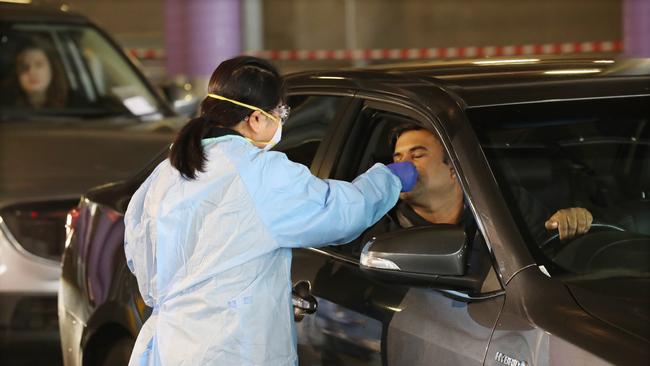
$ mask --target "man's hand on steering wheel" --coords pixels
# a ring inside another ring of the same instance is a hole
[[[593,216],[587,209],[579,207],[561,209],[554,213],[545,223],[545,228],[550,231],[553,230],[558,230],[560,240],[564,240],[571,239],[578,235],[582,235],[589,231],[593,220]]]

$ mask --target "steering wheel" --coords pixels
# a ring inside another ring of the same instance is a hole
[[[592,224],[588,232],[583,235],[588,234],[592,232],[611,231],[615,231],[624,232],[628,230],[620,226],[613,224],[607,223],[597,222]],[[559,240],[559,232],[558,231],[539,245],[540,248],[545,251],[552,251],[556,250],[558,245],[565,243]],[[576,237],[572,238],[575,239]]]

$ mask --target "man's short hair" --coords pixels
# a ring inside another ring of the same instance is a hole
[[[429,130],[422,126],[412,122],[400,124],[393,128],[389,134],[389,144],[393,152],[396,146],[396,143],[400,136],[407,132],[412,131],[416,131],[423,130],[427,131],[433,135],[438,141],[441,145],[443,153],[443,163],[446,165],[451,166],[450,161],[448,154],[441,141],[438,135],[434,132]]]

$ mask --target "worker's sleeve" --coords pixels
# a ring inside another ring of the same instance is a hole
[[[261,217],[280,247],[310,247],[346,243],[356,238],[367,228],[374,224],[396,204],[401,188],[400,180],[382,164],[376,164],[365,173],[356,178],[352,183],[334,180],[323,180],[313,176],[305,166],[289,161],[284,154],[275,152],[266,153],[260,185],[254,198]]]

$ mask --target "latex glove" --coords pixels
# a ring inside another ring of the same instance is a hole
[[[591,213],[586,208],[574,207],[572,208],[568,208],[560,209],[545,222],[545,226],[547,230],[558,230],[560,239],[563,240],[570,239],[576,236],[584,234],[589,231],[593,218]]]
[[[398,162],[386,165],[387,168],[400,179],[402,186],[401,192],[408,192],[412,190],[417,182],[418,174],[417,170],[412,162]]]

